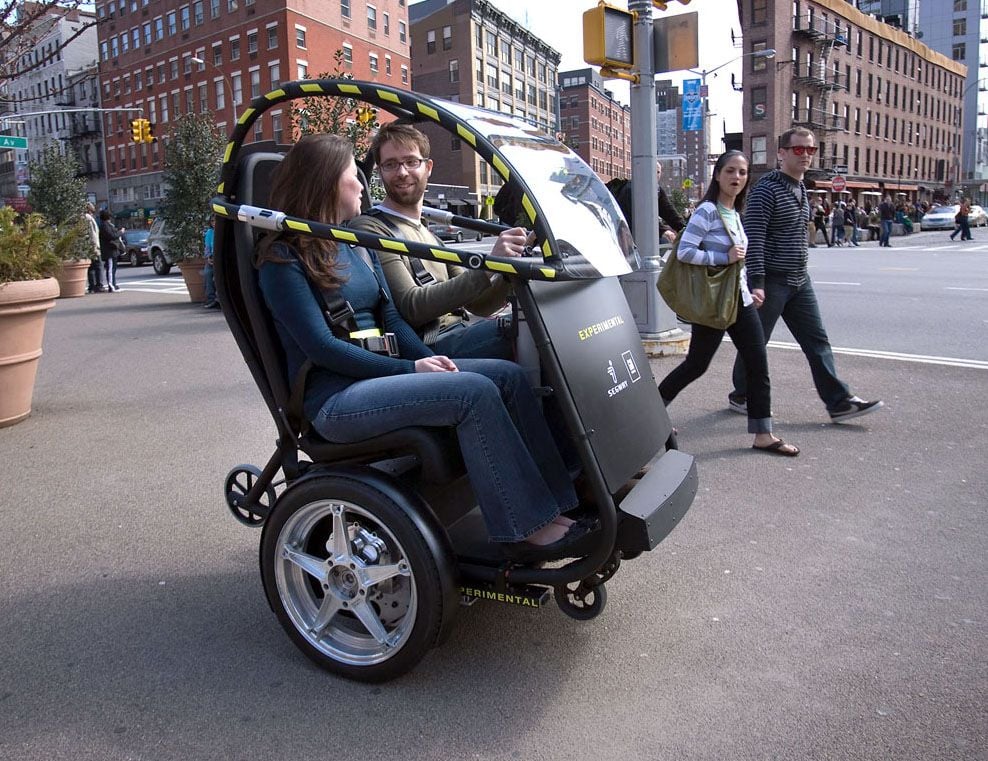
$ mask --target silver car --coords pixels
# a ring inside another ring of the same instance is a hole
[[[148,244],[149,253],[155,273],[162,276],[169,274],[172,266],[175,262],[168,253],[170,238],[165,228],[165,220],[161,217],[156,217],[149,231]]]
[[[988,212],[987,214],[981,205],[973,205],[970,207],[969,218],[969,227],[983,227],[988,225]]]
[[[940,206],[931,208],[922,218],[920,225],[921,230],[953,230],[955,226],[955,217],[959,210],[959,205],[953,205],[951,206]]]

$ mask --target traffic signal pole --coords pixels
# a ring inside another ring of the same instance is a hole
[[[656,128],[655,76],[653,56],[653,33],[652,0],[629,0],[629,10],[637,14],[633,29],[638,77],[630,89],[633,208],[634,237],[647,270],[659,255],[658,186],[656,175],[657,148],[656,143]],[[665,341],[680,342],[684,333],[679,328],[674,314],[657,293],[651,294],[655,300],[649,305],[648,332],[643,332],[643,337],[654,338],[653,327],[660,345]]]

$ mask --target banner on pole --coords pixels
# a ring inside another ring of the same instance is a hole
[[[703,103],[700,95],[701,79],[691,79],[683,81],[683,120],[682,127],[683,131],[699,131],[703,129]]]

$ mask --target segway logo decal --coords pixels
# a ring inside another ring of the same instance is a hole
[[[578,330],[579,341],[584,341],[589,339],[596,335],[603,333],[614,328],[625,324],[622,316],[616,314],[615,316]]]
[[[632,383],[639,381],[642,377],[633,356],[632,351],[629,350],[622,353],[622,358],[624,361],[625,366],[631,378]]]
[[[629,386],[629,383],[626,379],[618,383],[617,378],[617,371],[612,360],[608,360],[608,364],[606,371],[614,385],[608,391],[608,397],[614,397]]]

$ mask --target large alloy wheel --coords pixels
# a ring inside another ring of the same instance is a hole
[[[367,483],[344,477],[328,476],[308,481],[288,490],[278,501],[264,528],[261,543],[261,568],[267,596],[280,621],[297,646],[316,663],[335,674],[363,681],[384,681],[398,676],[416,665],[437,640],[443,616],[443,595],[437,562],[416,525],[393,499]]]
[[[171,266],[160,249],[155,249],[152,254],[152,263],[155,273],[161,276],[169,274]]]

